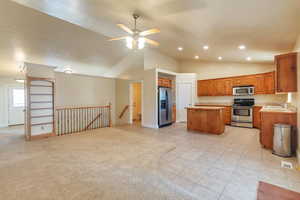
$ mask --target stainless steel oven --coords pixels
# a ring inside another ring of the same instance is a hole
[[[233,87],[233,95],[236,96],[247,96],[254,95],[254,87],[252,86],[239,86],[237,87]]]
[[[252,128],[253,126],[253,111],[254,99],[234,99],[234,103],[232,107],[232,120],[231,125],[234,126],[245,127]]]

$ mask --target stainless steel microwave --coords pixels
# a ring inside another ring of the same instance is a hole
[[[249,96],[254,95],[254,87],[252,86],[240,86],[236,87],[233,87],[233,95],[236,96]]]

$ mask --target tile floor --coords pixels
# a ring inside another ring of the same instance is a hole
[[[180,123],[157,130],[143,128],[136,126],[125,126],[95,130],[79,134],[57,137],[31,142],[25,142],[21,140],[12,141],[8,143],[0,143],[0,199],[8,200],[13,199],[31,200],[52,199],[58,200],[63,199],[86,200],[99,199],[104,200],[135,199],[192,200],[197,199],[206,200],[255,200],[258,181],[261,180],[300,192],[300,171],[279,168],[281,158],[274,156],[268,151],[261,148],[258,141],[258,130],[231,127],[227,126],[225,134],[219,136],[202,134],[188,133],[185,129],[185,124]],[[295,164],[295,159],[287,159]]]

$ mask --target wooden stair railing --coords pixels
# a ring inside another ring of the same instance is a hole
[[[84,129],[85,131],[89,129],[95,121],[101,117],[102,113],[101,113],[95,117]]]
[[[128,109],[129,107],[129,105],[126,105],[119,116],[119,118],[120,120]]]
[[[112,117],[111,112],[112,108],[111,104],[104,106],[98,106],[76,107],[72,107],[56,108],[55,117],[56,115],[56,131],[57,135],[62,135],[71,134],[98,128],[111,127],[112,125]]]

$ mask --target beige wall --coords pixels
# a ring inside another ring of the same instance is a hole
[[[119,119],[119,116],[126,105],[130,105],[130,85],[131,81],[129,80],[116,79],[116,123],[119,125],[126,124],[130,123],[130,114],[129,110],[126,111],[121,119]]]
[[[115,121],[115,100],[116,92],[115,87],[116,83],[115,79],[96,77],[87,76],[81,75],[70,75],[63,73],[55,73],[56,85],[56,106],[60,107],[77,106],[83,106],[104,105],[108,105],[108,103],[112,103],[112,114],[113,124]]]
[[[174,72],[179,72],[179,63],[175,59],[165,55],[161,53],[156,50],[152,49],[145,49],[144,52],[144,69],[146,70],[156,68],[158,68],[171,71]]]
[[[179,72],[184,73],[197,73],[197,79],[202,80],[204,79],[219,78],[235,76],[251,74],[267,72],[274,71],[275,69],[275,65],[271,64],[256,64],[252,63],[246,64],[242,63],[220,62],[198,61],[181,61],[180,64]]]
[[[146,127],[152,128],[156,128],[158,127],[158,123],[157,117],[158,119],[157,102],[157,78],[158,74],[156,69],[150,69],[144,71],[143,87],[142,106],[143,113],[142,114],[142,125]]]
[[[245,63],[218,62],[202,61],[180,61],[180,67],[179,71],[182,73],[196,73],[198,80],[218,78],[228,77],[253,74],[268,72],[275,70],[275,64],[267,64]],[[287,96],[285,93],[280,95],[255,95],[255,99],[257,104],[275,103],[285,103]],[[233,97],[198,97],[197,101],[201,103],[205,103],[209,102],[214,103],[230,103],[233,101]]]

